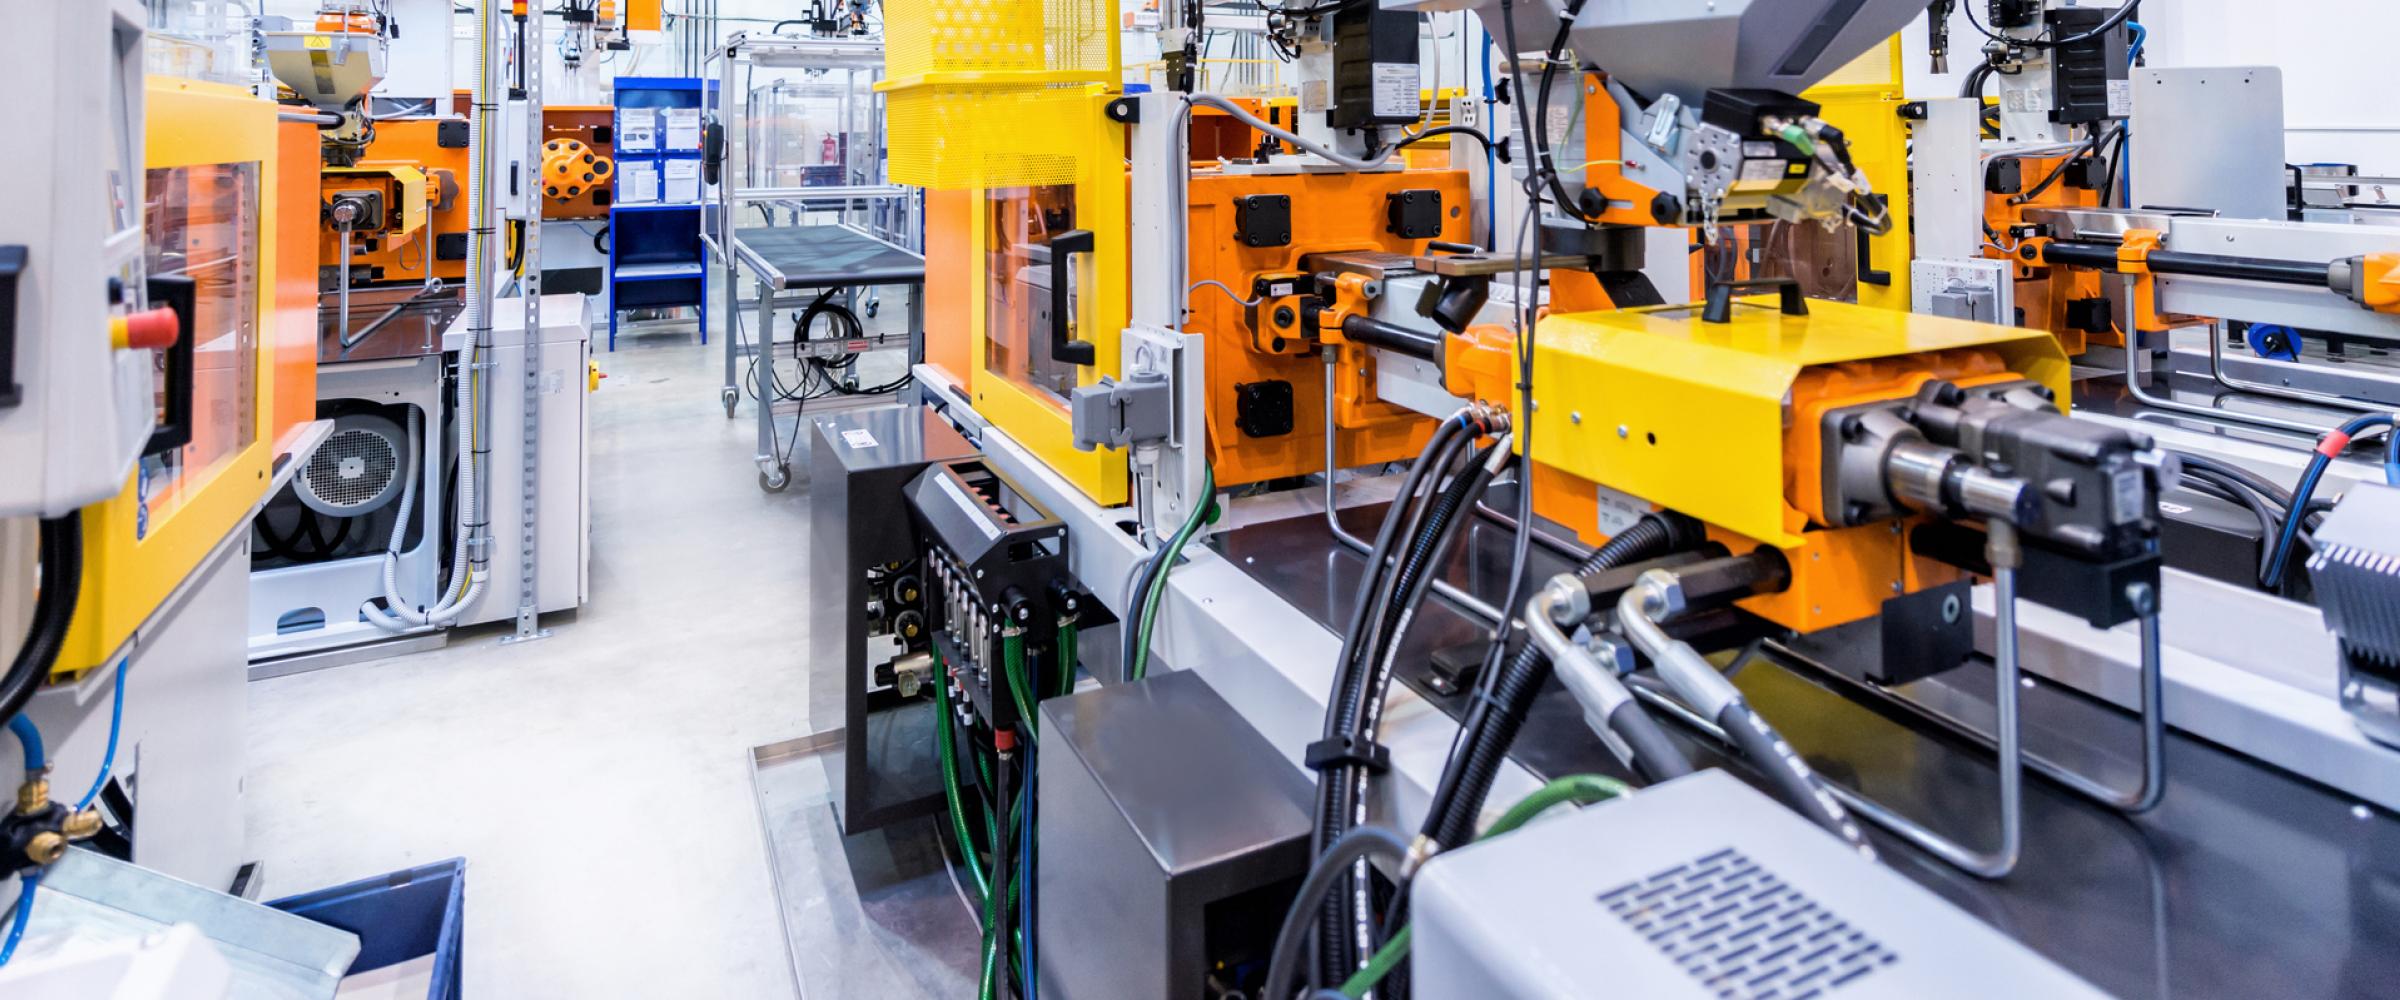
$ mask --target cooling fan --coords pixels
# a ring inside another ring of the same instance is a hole
[[[333,432],[294,479],[294,492],[308,508],[324,515],[339,517],[356,517],[377,511],[396,500],[403,491],[410,444],[406,431],[399,423],[378,414],[355,413],[338,416]]]

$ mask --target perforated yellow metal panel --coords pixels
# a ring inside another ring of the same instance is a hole
[[[885,80],[876,87],[887,95],[887,126],[892,178],[898,182],[936,189],[1061,184],[1077,180],[1082,156],[1120,158],[1113,126],[1090,111],[1093,88],[1113,87],[1120,77],[1114,5],[1100,0],[892,0],[886,4]]]

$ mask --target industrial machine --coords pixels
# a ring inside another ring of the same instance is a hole
[[[318,148],[300,156],[323,161],[316,207],[317,291],[307,363],[318,379],[314,416],[332,423],[327,445],[268,504],[253,531],[261,556],[253,582],[250,658],[262,673],[284,672],[439,643],[448,627],[571,609],[581,604],[587,577],[583,399],[590,323],[582,289],[599,293],[599,283],[566,281],[567,294],[542,296],[541,229],[554,214],[564,224],[606,216],[613,136],[607,108],[541,105],[538,90],[490,108],[450,89],[448,74],[387,76],[381,68],[406,54],[409,64],[450,65],[449,5],[326,3],[307,27],[280,24],[266,33],[270,67],[287,93],[286,125],[318,128]],[[477,38],[537,41],[541,19],[498,11]],[[524,90],[527,81],[486,59],[483,91]],[[524,432],[491,435],[502,412],[521,419]],[[515,289],[506,308],[495,298],[503,281]],[[505,545],[516,558],[492,558]]]
[[[1035,533],[1018,596],[1083,585],[1112,619],[1053,649],[962,559],[931,589],[966,632],[935,630],[936,761],[962,791],[1040,757],[1034,796],[947,794],[944,830],[981,896],[983,989],[1074,996],[1556,996],[2027,995],[2340,993],[2381,974],[2323,958],[2313,933],[2216,932],[2191,899],[2245,900],[2355,929],[2389,917],[2385,866],[2348,823],[2385,833],[2400,798],[2390,605],[2392,397],[2379,395],[2398,240],[2309,194],[2357,175],[2283,167],[2277,81],[2267,70],[2148,70],[2137,6],[2053,2],[1437,0],[1266,8],[1159,5],[1165,85],[1120,92],[1107,18],[1077,5],[886,5],[886,78],[895,178],[927,187],[925,408],[974,444],[973,471],[932,465],[915,492],[920,544],[974,553]],[[1486,101],[1444,108],[1424,90],[1421,22],[1464,10],[1495,45]],[[1904,100],[1894,36],[1931,9],[1938,60],[1954,20],[1982,30],[1966,99]],[[1295,77],[1289,102],[1199,92],[1209,32],[1257,32]],[[2342,860],[2354,884],[2318,890],[2237,871],[2265,816],[2277,848]],[[1309,781],[1307,869],[1279,868],[1284,779]],[[1002,494],[1032,514],[932,532],[927,514]],[[1217,899],[1281,915],[1267,951],[1206,913]],[[2273,975],[2201,970],[2190,941],[2278,956]],[[1082,672],[1092,680],[1029,711],[989,685],[1025,677],[1031,701]],[[840,669],[863,685],[889,646],[848,649]],[[1282,759],[1278,778],[1250,774],[1252,737]],[[1201,735],[1192,712],[1237,714],[1241,724]],[[1190,782],[1178,757],[1253,794]],[[1452,167],[1406,165],[1438,138]],[[913,742],[867,766],[915,768]],[[990,874],[1030,865],[1032,891]],[[1181,836],[1223,848],[1202,865]]]
[[[301,325],[286,309],[309,280],[314,233],[288,225],[275,106],[241,87],[195,77],[143,74],[151,33],[191,30],[185,17],[112,1],[31,9],[0,42],[0,63],[21,96],[24,154],[0,171],[34,197],[0,229],[0,454],[13,472],[0,500],[0,634],[10,662],[0,693],[21,785],[0,830],[0,866],[16,876],[15,936],[20,936],[43,877],[74,842],[168,877],[215,888],[233,885],[242,858],[243,677],[223,668],[239,654],[251,514],[315,442],[305,412],[287,403],[313,394],[313,365],[291,364]]]

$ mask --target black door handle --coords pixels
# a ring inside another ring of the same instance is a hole
[[[1873,235],[1865,225],[1855,226],[1858,278],[1861,283],[1890,288],[1893,282],[1892,271],[1874,268],[1873,259]],[[1869,207],[1879,209],[1888,204],[1888,195],[1869,195],[1869,199],[1878,200],[1880,204],[1871,202]]]
[[[1740,281],[1715,282],[1709,285],[1702,318],[1704,322],[1722,324],[1730,322],[1732,298],[1735,291],[1762,291],[1772,288],[1780,291],[1780,311],[1786,316],[1807,316],[1809,312],[1805,302],[1804,292],[1798,280],[1790,276]]]
[[[22,400],[21,387],[15,380],[18,327],[18,283],[27,263],[28,247],[21,245],[0,246],[0,410],[18,406]]]
[[[703,125],[703,148],[702,167],[706,184],[713,187],[721,183],[723,167],[727,154],[727,139],[724,125],[713,119]]]
[[[1054,235],[1048,245],[1050,250],[1049,273],[1051,304],[1051,356],[1053,360],[1083,366],[1096,364],[1096,347],[1088,340],[1072,339],[1070,335],[1073,306],[1069,292],[1070,261],[1074,254],[1092,252],[1095,246],[1094,233],[1083,230],[1072,230]]]
[[[166,352],[166,394],[165,411],[145,446],[143,456],[148,457],[170,452],[188,445],[192,439],[195,371],[196,311],[196,283],[193,278],[178,276],[165,277],[153,276],[147,280],[148,297],[153,303],[164,304],[176,314],[179,327],[178,336]]]

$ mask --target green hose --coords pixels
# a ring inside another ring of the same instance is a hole
[[[948,812],[965,866],[978,893],[986,897],[990,895],[988,881],[976,856],[966,823],[951,731],[951,710],[947,691],[946,668],[935,651],[937,718],[935,722],[938,753],[940,757],[944,791]]]
[[[1127,666],[1127,680],[1139,680],[1146,676],[1152,632],[1159,609],[1162,605],[1167,577],[1179,559],[1181,550],[1216,508],[1213,466],[1204,464],[1202,496],[1159,556],[1163,561],[1156,580],[1145,595],[1144,605],[1140,608],[1135,661]]]
[[[1568,802],[1585,805],[1629,794],[1632,790],[1622,782],[1599,775],[1579,774],[1554,780],[1512,806],[1476,839],[1487,840],[1514,831],[1550,809]],[[1351,999],[1363,997],[1397,966],[1410,948],[1413,928],[1404,925],[1361,969],[1341,985],[1340,992]]]
[[[1631,788],[1620,781],[1595,774],[1581,774],[1562,777],[1547,784],[1518,802],[1509,809],[1476,839],[1483,840],[1513,832],[1546,811],[1558,805],[1570,802],[1579,805],[1586,805],[1630,794]]]
[[[1020,717],[1028,732],[1038,734],[1036,720],[1026,670],[1022,632],[1013,621],[1003,635],[1003,672],[1005,681]]]
[[[1071,695],[1075,687],[1075,676],[1078,659],[1076,626],[1063,620],[1059,626],[1057,644],[1058,650],[1059,696]]]

